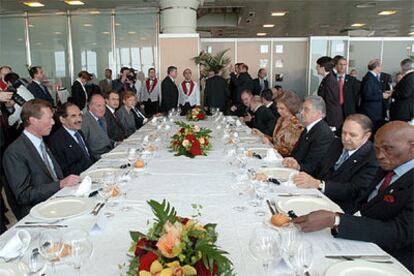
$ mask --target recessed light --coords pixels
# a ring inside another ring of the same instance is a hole
[[[261,32],[256,34],[258,35],[256,36],[266,36],[267,34],[268,33]]]
[[[65,4],[72,5],[84,5],[84,2],[75,0],[68,0],[63,2],[67,3]]]
[[[61,32],[56,31],[56,32],[53,33],[57,35],[59,35],[63,33]]]
[[[350,26],[352,27],[362,27],[366,25],[365,23],[355,23]]]
[[[122,24],[118,23],[115,23],[116,26],[120,26]]]
[[[109,35],[111,33],[109,32],[105,32],[107,31],[103,32],[102,33],[102,34]]]
[[[42,7],[45,5],[39,2],[23,2],[24,5],[31,7]]]
[[[287,12],[283,11],[278,11],[280,12],[272,12],[271,15],[274,16],[285,16]]]
[[[377,14],[380,15],[387,16],[389,15],[393,15],[397,13],[395,10],[385,10],[387,11],[382,11]]]
[[[411,32],[407,35],[414,35],[414,32]]]
[[[128,32],[128,34],[132,35],[137,33],[133,31],[129,31],[131,32]]]
[[[276,25],[272,24],[264,24],[263,27],[266,28],[272,28]]]
[[[354,6],[357,8],[372,8],[376,6],[376,3],[374,2],[369,2],[365,3],[361,3]]]
[[[83,24],[84,27],[91,27],[93,25],[91,24]]]
[[[89,14],[95,15],[99,15],[100,13],[100,11],[90,11]]]
[[[33,28],[34,26],[35,25],[29,24],[28,27]]]
[[[54,14],[59,15],[65,15],[67,13],[63,12],[57,12]]]
[[[20,41],[23,41],[23,38],[19,38],[16,40]]]

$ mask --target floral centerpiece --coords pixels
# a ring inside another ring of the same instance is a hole
[[[194,107],[187,112],[186,116],[187,120],[191,121],[195,121],[204,120],[206,119],[206,113],[199,107]]]
[[[155,216],[155,221],[150,228],[146,235],[139,232],[130,232],[133,241],[129,249],[131,256],[128,268],[127,275],[136,276],[186,276],[199,275],[204,276],[227,275],[232,275],[232,263],[226,256],[228,253],[222,250],[215,245],[217,238],[217,234],[215,230],[216,224],[210,224],[202,225],[195,219],[191,219],[178,217],[174,208],[169,203],[164,200],[160,203],[153,200],[147,201]]]
[[[210,140],[211,136],[210,137],[211,130],[206,128],[201,128],[195,125],[190,125],[183,122],[175,122],[180,127],[178,131],[173,135],[170,145],[171,150],[176,152],[176,156],[184,155],[188,157],[193,158],[198,155],[206,155],[211,148]]]

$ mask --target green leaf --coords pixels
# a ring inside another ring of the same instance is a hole
[[[144,237],[146,237],[146,235],[138,231],[130,231],[130,235],[133,241],[136,242],[140,239]]]
[[[156,217],[156,221],[162,226],[167,222],[175,223],[177,219],[176,216],[176,212],[175,208],[171,206],[169,202],[168,203],[165,199],[160,203],[154,200],[150,200],[146,202],[151,206],[153,212]]]

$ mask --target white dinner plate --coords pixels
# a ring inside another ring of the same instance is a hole
[[[287,214],[289,210],[293,210],[297,216],[300,216],[308,214],[311,212],[319,210],[324,210],[333,211],[333,208],[330,203],[326,199],[307,196],[292,196],[294,197],[285,198],[278,200],[276,203],[278,210]]]
[[[95,169],[88,171],[84,172],[81,174],[81,178],[83,178],[86,176],[90,176],[93,180],[96,179],[102,179],[106,173],[108,173],[117,174],[120,169],[114,168],[98,168],[100,169]]]
[[[18,261],[19,262],[14,262],[6,263],[0,262],[0,276],[21,276],[25,275],[28,271],[28,267],[22,262]]]
[[[33,207],[30,212],[31,216],[32,216],[38,219],[48,220],[65,219],[74,217],[82,215],[92,210],[96,202],[89,198],[67,197],[65,198],[54,198],[41,203]]]
[[[298,171],[293,169],[287,168],[262,168],[257,171],[257,173],[262,173],[266,175],[267,177],[271,178],[275,178],[283,182],[288,181],[291,174],[298,173]]]
[[[326,270],[325,276],[396,276],[400,276],[411,275],[404,271],[399,269],[394,266],[390,266],[389,264],[384,264],[369,262],[361,260],[356,260],[354,261],[347,261],[338,263],[333,265]]]
[[[102,159],[126,159],[128,154],[126,153],[128,152],[122,151],[116,152],[116,151],[114,152],[107,153],[103,155],[102,154]]]
[[[244,142],[246,143],[251,142],[255,142],[259,141],[259,138],[255,136],[251,136],[252,135],[248,136],[239,136],[239,138],[240,142]]]

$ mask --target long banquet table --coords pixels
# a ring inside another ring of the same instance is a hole
[[[170,122],[163,122],[172,126],[169,131],[161,130],[151,123],[147,124],[128,139],[114,149],[113,153],[127,151],[129,147],[139,144],[144,136],[151,134],[162,139],[156,155],[150,162],[145,173],[134,174],[129,182],[121,187],[127,194],[116,201],[119,203],[114,206],[107,204],[97,217],[89,214],[65,220],[60,223],[68,225],[68,229],[79,228],[90,231],[94,247],[93,256],[82,266],[81,275],[119,275],[121,271],[119,265],[128,261],[127,251],[131,241],[129,234],[129,230],[147,231],[148,221],[152,221],[153,215],[146,201],[150,199],[161,200],[166,199],[173,205],[180,216],[190,216],[195,213],[190,204],[196,203],[202,205],[200,221],[204,223],[218,223],[217,230],[219,234],[218,245],[228,252],[237,275],[263,275],[260,262],[254,259],[249,251],[249,240],[254,230],[259,227],[264,227],[264,218],[254,214],[257,209],[248,205],[249,198],[239,196],[230,186],[234,178],[233,172],[237,172],[237,168],[229,164],[225,157],[223,134],[223,129],[217,129],[218,122],[209,116],[208,120],[193,123],[213,130],[212,151],[206,156],[198,156],[193,159],[181,156],[177,158],[167,147],[169,138],[177,127]],[[313,233],[303,234],[303,238],[311,242],[314,247],[314,255],[310,275],[323,275],[329,266],[340,261],[323,258],[332,248],[351,247],[360,248],[369,247],[378,254],[385,254],[382,250],[372,244],[335,239],[331,235],[328,229]],[[111,153],[90,167],[83,175],[98,168],[119,167],[119,161],[111,160]],[[272,275],[295,275],[282,261],[278,266],[272,268]],[[57,275],[71,275],[75,273],[71,265],[56,265]],[[297,192],[297,188],[292,187],[277,187],[267,197],[278,200],[277,191]],[[0,237],[0,246],[18,230],[14,227]],[[247,166],[253,168],[269,165],[258,159],[251,159]],[[32,234],[33,246],[36,246],[36,238],[42,229],[32,228],[27,230]],[[56,194],[63,195],[73,193],[74,189],[65,188]],[[247,207],[247,211],[239,212],[233,208],[239,204]],[[340,208],[324,196],[322,197],[332,205],[333,211]],[[29,215],[17,224],[18,226],[33,218]],[[401,268],[400,264],[394,260],[393,266]],[[258,140],[254,145],[263,147],[262,143]],[[247,127],[242,126],[244,133],[248,133]],[[52,275],[51,270],[47,269],[46,275]]]

